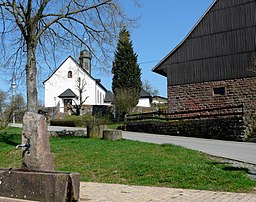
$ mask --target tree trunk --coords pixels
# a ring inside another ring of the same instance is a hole
[[[26,74],[27,93],[27,111],[37,113],[38,108],[37,103],[38,103],[37,96],[37,83],[36,81],[37,77],[36,58],[36,46],[32,43],[27,43],[27,55]]]

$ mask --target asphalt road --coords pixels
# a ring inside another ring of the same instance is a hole
[[[162,144],[172,144],[181,146],[195,150],[201,151],[208,154],[215,156],[226,158],[230,159],[244,162],[254,164],[256,165],[256,143],[238,142],[207,139],[175,136],[158,135],[152,134],[123,131],[122,135],[124,139],[134,140],[151,143]]]

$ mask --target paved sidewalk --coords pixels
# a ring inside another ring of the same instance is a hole
[[[113,184],[96,183],[86,182],[81,182],[80,187],[80,198],[81,202],[89,201],[90,202],[164,202],[175,201],[179,202],[183,201],[194,202],[212,202],[210,201],[219,202],[236,202],[240,201],[247,202],[256,202],[256,195],[254,194],[237,193],[221,192],[206,191],[194,190],[176,189],[170,188],[148,187],[144,186],[132,186]]]
[[[131,186],[115,184],[94,183],[88,182],[80,182],[80,202],[170,202],[222,202],[256,202],[256,194],[237,193],[223,192],[219,192],[196,190],[178,189],[170,188],[166,188],[143,186]],[[23,200],[11,198],[0,197],[0,202],[34,202],[30,200]]]

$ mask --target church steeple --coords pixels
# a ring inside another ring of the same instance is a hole
[[[80,60],[80,66],[85,70],[91,75],[91,63],[92,55],[90,51],[89,52],[86,48],[84,49],[80,52],[79,62]]]

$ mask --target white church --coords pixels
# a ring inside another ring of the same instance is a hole
[[[104,101],[107,90],[101,83],[99,79],[94,79],[91,75],[91,62],[92,54],[87,50],[83,50],[80,54],[79,63],[74,60],[71,56],[68,56],[64,62],[43,82],[45,89],[45,107],[50,108],[58,106],[59,108],[59,112],[67,112],[69,105],[79,104],[81,94],[82,100],[85,100],[84,105],[104,105]],[[85,86],[83,88],[79,88],[79,83]],[[84,91],[81,93],[79,93],[79,89]]]

